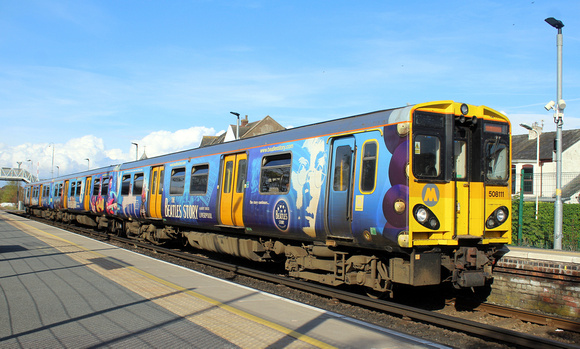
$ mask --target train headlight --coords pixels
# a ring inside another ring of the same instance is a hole
[[[508,207],[502,206],[492,212],[492,214],[487,218],[486,222],[486,226],[488,229],[492,229],[497,227],[501,225],[506,222],[509,215],[509,212],[507,208]]]
[[[425,227],[429,229],[436,230],[440,228],[440,224],[438,219],[434,213],[427,207],[421,204],[417,204],[413,209],[414,215],[415,220],[419,223]]]
[[[495,214],[497,220],[500,224],[505,222],[505,221],[507,218],[507,214],[503,208],[499,208],[496,212],[496,216]]]
[[[417,210],[415,215],[418,222],[422,224],[423,224],[427,221],[428,215],[427,210],[424,208],[422,207]]]
[[[463,115],[467,115],[469,111],[469,109],[468,105],[464,103],[465,104],[462,104],[460,108],[461,112]]]

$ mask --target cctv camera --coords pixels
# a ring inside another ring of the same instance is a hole
[[[558,107],[560,111],[563,111],[565,109],[566,105],[565,101],[563,99],[559,99],[561,100],[558,100]]]
[[[546,104],[544,108],[548,111],[554,107],[555,106],[555,102],[553,101],[551,101],[547,104]]]

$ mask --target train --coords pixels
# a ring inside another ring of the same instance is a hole
[[[145,159],[39,181],[26,186],[25,206],[29,214],[53,220],[84,225],[156,244],[174,241],[196,248],[258,261],[283,263],[288,276],[334,286],[358,285],[373,294],[391,294],[395,285],[421,286],[450,284],[457,289],[480,289],[492,283],[494,265],[504,245],[511,243],[511,124],[506,116],[490,108],[451,101],[435,101],[362,114]]]

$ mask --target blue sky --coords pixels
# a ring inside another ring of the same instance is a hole
[[[201,136],[219,133],[236,120],[229,112],[236,111],[254,121],[270,115],[284,126],[290,127],[414,103],[447,99],[478,105],[486,105],[506,113],[514,125],[514,133],[527,132],[517,124],[545,121],[544,132],[555,131],[552,115],[542,107],[556,96],[556,30],[543,21],[550,16],[564,21],[564,62],[563,97],[566,101],[564,129],[580,128],[580,19],[580,1],[353,1],[61,1],[5,0],[0,3],[0,166],[16,167],[17,160],[42,177],[50,177],[53,145],[60,174],[86,169],[88,157],[92,168],[134,159],[136,141],[150,156],[198,146]]]

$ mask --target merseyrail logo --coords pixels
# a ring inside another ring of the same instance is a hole
[[[422,197],[423,201],[427,206],[431,207],[435,206],[438,202],[439,198],[439,191],[436,185],[432,184],[427,184],[423,189],[422,193]]]

